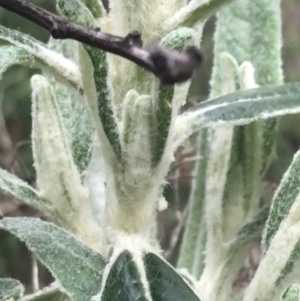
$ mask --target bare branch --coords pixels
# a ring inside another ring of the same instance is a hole
[[[100,30],[90,29],[64,19],[35,5],[24,0],[0,0],[0,6],[23,17],[37,24],[50,32],[53,38],[58,39],[72,39],[99,49],[115,54],[131,61],[156,75],[162,83],[169,84],[181,83],[191,78],[194,72],[203,60],[200,50],[195,47],[189,47],[186,52],[180,54],[163,47],[153,47],[150,49],[144,49],[140,33],[137,31],[130,32],[127,36],[122,37],[101,32]],[[157,61],[164,63],[162,67]]]
[[[97,30],[89,29],[75,23],[66,20],[31,3],[24,0],[0,0],[0,6],[25,18],[37,24],[50,32],[53,38],[58,39],[72,39],[117,55],[125,58],[133,62],[151,72],[154,72],[154,68],[147,51],[139,47],[140,44],[136,45],[132,43],[131,36],[136,39],[136,32],[123,37],[103,33]]]

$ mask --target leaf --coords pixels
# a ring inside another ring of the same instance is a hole
[[[270,212],[265,228],[263,236],[262,244],[265,251],[269,248],[272,239],[276,233],[279,228],[281,223],[287,216],[293,204],[298,200],[300,192],[300,182],[299,178],[300,170],[300,150],[294,156],[291,164],[288,169],[283,176],[283,177],[277,190],[274,195]]]
[[[84,44],[83,45],[89,56],[94,68],[94,73],[93,75],[97,92],[98,112],[104,131],[111,145],[118,160],[121,161],[122,157],[122,152],[119,131],[112,102],[111,92],[107,82],[108,64],[105,51],[99,50]],[[92,15],[84,4],[78,0],[59,0],[57,3],[58,10],[71,21],[77,22],[81,25],[89,27],[95,26],[95,22]]]
[[[282,29],[281,6],[281,1],[273,1],[263,0],[256,3],[249,1],[248,13],[250,19],[255,21],[251,23],[252,27],[251,42],[250,48],[252,48],[251,61],[254,66],[257,83],[262,86],[273,84],[283,84],[282,53]],[[266,170],[274,156],[276,143],[277,119],[271,119],[263,122],[261,128],[262,146],[262,153],[263,157],[261,171],[262,175]]]
[[[146,275],[149,285],[151,296],[153,301],[199,301],[199,299],[193,291],[188,285],[169,264],[164,261],[157,256],[153,253],[146,253],[143,258],[144,266],[145,264]]]
[[[132,128],[127,137],[128,140],[126,145],[124,144],[126,148],[126,155],[124,155],[124,169],[126,170],[124,182],[120,184],[124,200],[128,200],[123,204],[127,207],[131,207],[130,203],[140,202],[140,197],[141,189],[144,191],[151,188],[152,184],[149,180],[149,174],[151,174],[151,149],[150,138],[152,133],[150,127],[151,105],[151,100],[149,95],[141,95],[136,99],[131,111],[132,118],[131,123]],[[139,183],[139,187],[136,187],[135,183]],[[130,214],[132,214],[132,210],[130,210]],[[125,213],[125,210],[121,210]]]
[[[94,68],[88,54],[83,47],[79,47],[79,61],[80,70],[82,74],[83,84],[85,95],[84,99],[91,119],[92,120],[97,134],[95,139],[99,141],[103,157],[105,162],[115,167],[117,162],[113,149],[106,135],[98,114],[98,101],[97,92],[94,79]]]
[[[79,241],[75,236],[51,223],[35,218],[5,218],[0,221],[0,228],[7,231],[16,236],[27,245],[27,246],[48,269],[59,282],[69,296],[75,301],[86,301],[99,290],[102,277],[102,273],[105,263],[103,257]]]
[[[101,0],[79,0],[81,1],[87,6],[95,18],[99,18],[104,17],[106,12]]]
[[[19,298],[23,295],[24,291],[24,287],[23,286],[18,280],[10,279],[1,279],[0,277],[0,301],[7,301],[11,298],[13,298],[15,300]]]
[[[221,94],[223,95],[231,93],[237,90],[237,81],[238,67],[238,63],[235,58],[230,53],[226,52],[222,52],[219,56],[219,70],[220,70],[218,75],[221,76],[222,80],[221,89]]]
[[[135,129],[133,125],[137,121],[133,121],[137,118],[136,111],[136,102],[139,96],[139,94],[134,90],[129,90],[126,94],[123,101],[122,128],[122,139],[123,147],[126,152],[129,140],[129,136],[133,134],[134,131],[135,133]]]
[[[111,145],[118,160],[121,161],[122,157],[122,153],[120,140],[118,126],[117,126],[115,114],[111,98],[111,93],[107,83],[107,78],[108,66],[105,52],[88,46],[86,46],[85,49],[89,55],[93,65],[94,69],[94,76],[98,98],[98,113],[105,133]]]
[[[53,88],[43,76],[39,75],[34,75],[31,80],[33,91],[32,101],[33,101],[32,117],[33,121],[32,130],[32,144],[33,152],[37,174],[37,181],[41,190],[41,194],[52,204],[51,220],[61,225],[75,233],[87,244],[99,251],[102,245],[101,236],[101,229],[97,227],[90,208],[88,193],[81,180],[81,177],[73,160],[71,151],[68,146],[68,139],[61,118]],[[60,212],[64,212],[63,216]]]
[[[0,79],[1,81],[2,74],[10,67],[14,65],[22,65],[32,67],[34,66],[35,60],[34,56],[30,54],[23,49],[18,47],[12,46],[0,46],[0,52],[1,56],[0,61]]]
[[[196,0],[191,0],[189,4],[185,6],[175,13],[171,18],[166,20],[163,25],[164,32],[168,32],[180,26],[193,27],[195,24],[206,21],[210,17],[213,15],[225,5],[233,1],[231,0],[212,0],[208,1]]]
[[[117,258],[110,269],[104,286],[102,290],[101,296],[99,295],[92,300],[96,300],[107,301],[115,300],[116,301],[130,301],[134,300],[147,301],[178,301],[182,300],[189,301],[199,301],[199,300],[190,287],[186,283],[175,271],[175,270],[153,253],[146,253],[143,257],[143,262],[140,262],[139,255],[131,253],[126,250],[121,253]]]
[[[60,210],[67,207],[69,211],[73,211],[74,205],[78,205],[75,200],[80,198],[83,203],[84,197],[81,187],[81,182],[79,174],[73,162],[71,152],[68,146],[68,139],[64,130],[59,110],[52,86],[49,83],[44,76],[36,75],[31,78],[31,83],[33,91],[32,99],[33,105],[32,114],[33,118],[32,133],[32,145],[38,184],[41,189],[42,193],[53,205],[56,204]]]
[[[299,301],[300,299],[300,285],[298,284],[294,284],[290,286],[283,295],[281,299],[281,301]]]
[[[64,0],[58,0],[57,3],[57,7],[59,12],[63,15],[67,17],[70,21],[75,22],[83,26],[90,27],[88,28],[93,28],[95,21],[92,14],[87,7],[84,2],[88,2],[87,1],[77,0],[72,0],[68,1]]]
[[[271,118],[291,114],[295,114],[300,112],[300,83],[294,83],[277,86],[268,86],[252,89],[240,91],[216,98],[200,103],[178,117],[176,121],[175,138],[175,147],[179,146],[184,140],[195,132],[204,127],[215,127],[223,124],[234,125],[245,125],[257,120]]]
[[[269,301],[278,300],[284,292],[288,286],[300,280],[300,238],[299,215],[300,208],[298,199],[298,201],[294,203],[289,213],[281,223],[276,233],[272,239],[269,248],[265,253],[256,272],[254,277],[245,292],[244,301],[256,300],[259,301]]]
[[[81,76],[78,67],[74,63],[69,60],[65,58],[60,54],[50,50],[46,48],[44,44],[37,40],[27,35],[15,30],[9,29],[1,25],[0,26],[0,38],[22,49],[28,53],[28,55],[32,55],[36,58],[36,62],[40,68],[45,69],[52,73],[59,79],[64,81],[68,83],[77,89],[81,91]]]
[[[60,291],[60,287],[58,283],[56,282],[55,282],[50,285],[40,290],[28,295],[26,295],[18,301],[66,301],[70,301],[70,298],[65,294]]]
[[[189,203],[190,209],[186,223],[182,241],[180,248],[180,253],[177,264],[177,268],[185,268],[194,276],[199,277],[200,272],[203,267],[205,243],[206,236],[205,213],[204,215],[205,208],[206,176],[208,155],[209,151],[208,134],[208,130],[202,130],[196,140],[197,151],[196,155],[200,158],[196,163],[194,168],[196,176],[195,180],[192,183],[192,187],[190,197],[188,201]]]
[[[79,92],[59,82],[50,74],[43,72],[53,87],[57,102],[57,107],[61,117],[61,121],[64,127],[69,149],[70,149],[75,163],[80,173],[83,174],[89,164],[94,136],[94,128],[90,119],[87,109]],[[77,60],[78,52],[78,44],[76,41],[68,40],[58,40],[50,39],[48,46],[50,49],[63,54],[67,58],[78,64]]]
[[[0,188],[4,193],[21,201],[30,206],[39,210],[45,214],[51,210],[51,206],[49,202],[40,196],[38,191],[37,191],[25,182],[13,175],[2,169],[0,169]]]
[[[156,78],[154,81],[153,88],[154,93],[153,110],[154,115],[152,123],[153,132],[152,137],[152,158],[152,166],[155,167],[159,164],[165,151],[165,149],[169,135],[170,128],[175,116],[176,116],[179,108],[186,98],[187,93],[188,91],[189,83],[179,86],[172,85],[172,86],[161,85]],[[180,28],[171,32],[162,39],[161,44],[171,49],[181,52],[184,50],[185,46],[194,42],[196,35],[196,30],[189,28]],[[184,91],[180,91],[180,87],[184,86]],[[179,106],[178,103],[178,97],[179,99]]]
[[[101,301],[130,301],[134,300],[145,301],[151,301],[145,297],[145,291],[143,285],[141,281],[141,276],[136,263],[133,257],[130,252],[124,250],[118,257],[113,264],[110,270],[105,283],[101,297]]]
[[[253,239],[260,236],[263,230],[270,211],[270,205],[266,205],[266,206],[259,210],[252,218],[252,219],[243,226],[241,228],[237,233],[235,238],[234,238],[233,242],[230,242],[230,244],[235,243],[247,243],[251,241]]]
[[[89,195],[90,205],[93,217],[100,227],[102,228],[105,220],[105,212],[106,196],[105,181],[106,177],[105,170],[105,163],[101,152],[100,143],[96,140],[93,148],[90,162],[87,170],[86,181],[86,185],[89,191]]]
[[[300,204],[299,200],[300,186],[299,180],[300,166],[300,150],[294,156],[292,163],[284,175],[278,188],[274,196],[269,216],[264,230],[262,244],[264,252],[263,258],[254,277],[245,293],[245,301],[253,300],[262,301],[270,301],[280,297],[286,288],[293,283],[300,280],[300,275],[299,271],[300,265],[300,229],[299,220]]]

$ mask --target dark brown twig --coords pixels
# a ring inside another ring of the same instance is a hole
[[[39,25],[51,33],[52,37],[56,39],[72,39],[91,46],[117,55],[127,59],[133,62],[156,75],[160,80],[164,84],[172,85],[176,83],[181,83],[191,78],[195,70],[203,62],[203,54],[197,47],[189,46],[184,53],[180,54],[176,52],[161,46],[155,45],[147,49],[142,48],[143,45],[140,33],[134,30],[124,37],[104,33],[97,29],[89,29],[77,24],[64,19],[35,5],[24,0],[0,0],[0,6],[21,16]]]
[[[172,230],[171,237],[169,243],[168,249],[165,251],[164,255],[165,259],[170,260],[170,259],[173,254],[177,244],[179,240],[179,238],[183,228],[184,228],[187,218],[189,209],[187,205],[183,212],[179,214],[178,223],[176,227]]]
[[[122,37],[104,33],[98,30],[89,29],[64,19],[35,5],[24,0],[0,0],[0,6],[25,18],[37,24],[50,32],[54,39],[72,39],[117,55],[121,56],[133,62],[151,72],[155,72],[153,64],[149,56],[149,52],[141,48],[142,43],[140,37],[138,37],[138,32],[133,32],[125,37]]]

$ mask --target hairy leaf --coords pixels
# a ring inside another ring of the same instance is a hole
[[[122,123],[123,121],[122,128],[122,137],[123,147],[127,152],[127,147],[129,140],[129,136],[133,134],[134,131],[135,133],[135,128],[133,127],[134,119],[136,119],[137,115],[136,114],[136,102],[139,96],[139,94],[134,90],[129,90],[125,96],[124,98],[123,105],[123,110]]]
[[[28,53],[28,52],[21,48],[13,46],[1,46],[0,49],[0,56],[1,54],[0,63],[0,80],[1,78],[3,73],[10,67],[14,65],[22,65],[32,67],[34,66],[35,60],[34,56]]]
[[[171,124],[178,111],[180,106],[186,98],[189,85],[184,85],[184,91],[177,91],[176,86],[168,86],[160,84],[157,79],[155,79],[153,89],[158,91],[152,94],[156,96],[155,97],[153,104],[154,117],[152,123],[155,135],[152,133],[152,142],[153,148],[152,153],[152,164],[155,168],[160,162],[164,153],[168,138]],[[161,44],[171,49],[182,52],[187,44],[193,44],[196,36],[196,30],[189,28],[180,28],[173,31],[167,35],[162,39]],[[179,99],[179,106],[178,103],[178,97]]]
[[[197,149],[197,154],[199,157],[195,165],[196,178],[192,183],[192,189],[189,200],[190,209],[186,224],[182,242],[180,247],[180,255],[178,259],[177,267],[187,269],[193,276],[199,277],[204,264],[204,255],[206,233],[205,216],[204,212],[205,201],[207,162],[209,150],[208,139],[208,132],[206,129],[201,132],[196,141]]]
[[[250,20],[256,20],[251,22],[252,27],[251,42],[251,47],[253,50],[251,54],[251,62],[254,64],[256,80],[259,85],[278,85],[283,83],[282,54],[282,34],[281,1],[274,1],[262,0],[256,3],[249,1],[249,8],[248,12]],[[269,120],[263,121],[261,127],[262,149],[262,164],[261,173],[264,173],[275,153],[275,143],[277,127],[277,119],[275,118]]]
[[[296,280],[297,282],[300,278],[299,268],[300,264],[300,238],[299,215],[300,205],[299,201],[300,185],[299,181],[300,165],[300,151],[298,151],[294,157],[291,165],[284,175],[280,184],[274,196],[269,216],[264,230],[262,243],[264,252],[263,258],[254,277],[245,293],[245,301],[256,300],[270,301],[280,297],[288,285],[290,285]],[[260,294],[257,296],[257,291]]]
[[[146,276],[149,283],[149,287],[151,295],[153,301],[179,301],[183,300],[188,301],[199,301],[199,299],[193,291],[188,285],[169,264],[165,262],[153,253],[146,253],[143,258],[144,263],[146,272]]]
[[[197,105],[178,117],[176,124],[175,146],[179,145],[188,137],[196,131],[204,127],[212,127],[224,124],[233,125],[244,125],[260,119],[266,119],[300,112],[300,83],[296,83],[277,86],[268,86],[252,89],[240,91],[206,101]]]
[[[95,18],[100,18],[105,16],[105,9],[103,5],[101,0],[79,0],[81,1],[87,6]]]
[[[145,295],[145,291],[143,285],[141,281],[141,276],[138,270],[136,263],[133,258],[131,253],[125,251],[121,253],[113,264],[110,270],[104,286],[103,291],[101,297],[101,301],[129,301],[134,300],[145,301],[149,301]]]
[[[75,163],[81,175],[86,169],[90,160],[94,134],[94,129],[86,108],[83,102],[83,100],[79,92],[57,81],[52,75],[45,72],[44,73],[53,87],[57,102],[58,110],[60,113],[62,123],[64,127],[68,145],[70,149]],[[57,40],[51,39],[47,45],[50,49],[63,54],[67,58],[73,61],[77,64],[78,44],[76,41],[68,40]]]
[[[54,209],[51,216],[51,219],[75,233],[89,245],[99,250],[102,243],[100,237],[100,230],[96,225],[91,213],[87,191],[83,185],[80,175],[73,160],[71,151],[68,145],[68,141],[55,95],[52,87],[47,80],[47,79],[40,75],[36,75],[32,77],[31,83],[33,90],[33,114],[32,138],[33,144],[33,151],[37,176],[37,181],[41,190],[41,194],[50,201]],[[63,216],[60,212],[64,212]]]
[[[191,0],[188,5],[185,6],[173,15],[170,19],[166,20],[163,24],[164,31],[167,32],[181,26],[193,27],[196,23],[203,22],[213,15],[225,5],[233,1],[234,0],[212,0],[208,1],[196,0]]]
[[[264,228],[265,224],[267,220],[270,209],[270,208],[269,204],[257,212],[248,223],[245,224],[237,233],[232,243],[247,243],[251,241],[253,239],[260,236]]]
[[[9,232],[16,236],[27,245],[27,246],[48,269],[69,295],[75,301],[80,301],[87,300],[99,290],[102,277],[102,273],[105,263],[102,256],[80,242],[75,236],[51,223],[35,218],[5,218],[0,221],[0,228]]]
[[[75,64],[58,53],[57,53],[46,48],[46,45],[35,39],[18,31],[10,29],[0,25],[0,38],[22,49],[28,53],[28,55],[32,55],[36,58],[36,62],[41,69],[45,69],[54,74],[57,78],[66,82],[70,84],[75,88],[80,90],[81,86],[81,78],[80,73],[78,68]]]
[[[39,195],[38,191],[37,191],[25,182],[13,175],[2,169],[0,169],[0,188],[4,193],[17,199],[21,201],[30,206],[39,210],[45,214],[51,209],[50,203]]]
[[[266,251],[269,247],[272,239],[278,230],[281,223],[286,217],[289,213],[292,206],[298,200],[300,192],[300,182],[299,178],[300,170],[300,150],[295,155],[291,164],[287,171],[285,173],[275,194],[273,200],[272,205],[268,219],[266,225],[264,232],[262,244]]]
[[[22,284],[17,280],[11,279],[5,279],[7,278],[1,279],[0,277],[0,301],[6,301],[10,299],[11,298],[13,298],[13,300],[17,300],[18,299],[22,296],[24,292],[24,288]]]
[[[73,196],[77,193],[76,198],[80,198],[80,182],[79,175],[73,162],[71,152],[68,146],[66,134],[61,119],[61,115],[58,109],[57,101],[52,87],[44,76],[34,75],[31,80],[33,91],[33,107],[32,111],[33,119],[32,133],[33,145],[33,152],[35,161],[35,165],[37,173],[37,180],[43,194],[50,201],[60,206],[71,205],[70,202],[74,202]],[[78,188],[79,190],[75,193]]]
[[[111,97],[111,92],[107,82],[108,64],[105,51],[99,50],[84,44],[84,47],[90,57],[94,70],[94,79],[97,93],[98,107],[98,113],[105,133],[113,149],[118,160],[121,161],[122,153],[119,132]],[[59,0],[57,3],[58,10],[71,21],[76,22],[82,25],[89,27],[95,26],[95,22],[92,15],[84,4],[78,0]]]
[[[129,199],[134,199],[134,195],[136,195],[138,190],[137,186],[130,183],[139,183],[139,187],[145,187],[150,188],[149,174],[151,173],[151,148],[150,141],[151,133],[150,129],[151,103],[150,97],[147,95],[141,95],[135,101],[135,103],[131,109],[133,114],[132,115],[131,126],[132,128],[127,137],[126,154],[124,157],[126,161],[124,165],[128,174],[125,175],[124,184],[129,183],[129,187],[126,189],[128,194]],[[124,190],[123,194],[127,194]],[[128,207],[128,200],[126,203]]]
[[[60,286],[56,281],[49,286],[42,289],[31,294],[26,295],[18,301],[58,301],[56,300],[63,301],[70,301],[70,297],[60,291],[61,287]]]
[[[283,295],[281,299],[281,301],[299,301],[300,299],[300,285],[298,284],[294,284],[290,286]]]

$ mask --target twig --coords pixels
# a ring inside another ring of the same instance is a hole
[[[32,262],[32,284],[33,292],[35,292],[39,290],[39,276],[38,263],[36,258],[33,253],[31,256]]]
[[[0,139],[0,144],[3,150],[6,154],[9,154],[13,147],[13,145],[7,130],[2,108],[3,107],[4,93],[5,88],[2,86],[0,89],[0,134],[1,132]]]
[[[72,39],[117,55],[125,58],[133,62],[151,72],[155,74],[155,69],[148,52],[145,49],[141,48],[141,37],[137,37],[138,32],[129,33],[126,37],[122,37],[104,33],[93,29],[89,29],[64,19],[35,5],[24,0],[0,0],[0,6],[25,18],[37,24],[50,32],[53,38],[58,39]],[[133,39],[137,42],[132,43]]]
[[[165,251],[164,256],[167,260],[169,260],[174,252],[176,246],[180,236],[180,234],[186,222],[189,210],[189,206],[186,206],[186,207],[182,213],[180,215],[179,221],[177,225],[173,230],[171,234],[171,236],[168,249]]]
[[[10,149],[10,151],[12,154],[13,152],[12,157],[10,164],[8,166],[8,170],[11,171],[14,165],[18,155],[18,152],[19,148],[25,145],[31,144],[31,140],[29,139],[25,139],[27,140],[23,140],[16,143],[14,147],[13,146],[10,148],[14,150],[12,152]]]
[[[197,161],[202,159],[202,157],[200,156],[193,156],[185,158],[178,163],[173,165],[169,172],[170,173],[175,171],[184,165],[185,163]]]
[[[39,25],[51,33],[53,39],[72,39],[99,49],[118,55],[131,61],[151,72],[158,77],[163,84],[172,84],[184,82],[190,79],[196,69],[202,62],[204,58],[202,52],[196,46],[190,46],[181,54],[161,46],[153,45],[147,49],[142,48],[143,44],[139,31],[132,31],[127,36],[122,37],[101,32],[100,30],[90,29],[64,19],[35,5],[24,0],[0,0],[0,5],[6,9],[26,18]]]

